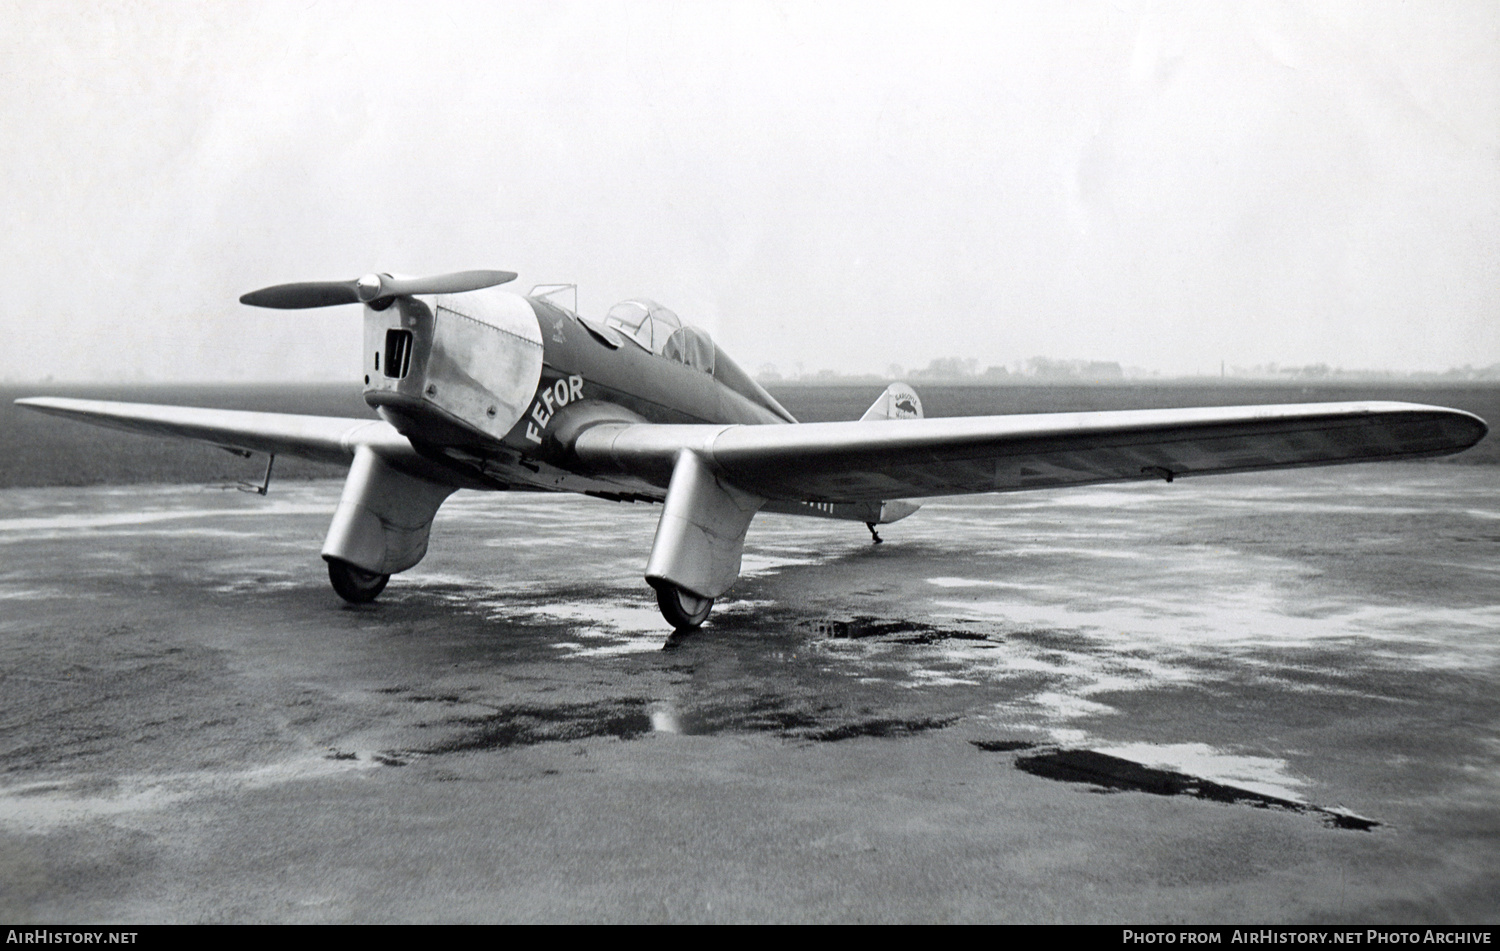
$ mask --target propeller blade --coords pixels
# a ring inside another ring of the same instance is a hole
[[[244,294],[239,299],[242,304],[277,309],[302,309],[360,302],[358,281],[293,283],[271,286]]]
[[[380,290],[375,299],[387,296],[406,296],[418,294],[450,294],[467,292],[506,283],[515,279],[518,275],[514,272],[490,270],[472,270],[420,278],[402,279],[392,278],[386,275],[380,275]]]
[[[247,305],[280,309],[301,309],[362,302],[368,304],[392,297],[422,294],[449,294],[462,293],[510,282],[518,276],[513,272],[489,270],[474,270],[417,278],[395,278],[385,274],[371,274],[354,281],[334,282],[306,282],[277,285],[250,292],[240,297],[240,302]]]

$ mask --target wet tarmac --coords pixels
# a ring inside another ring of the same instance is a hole
[[[459,493],[442,508],[429,557],[369,607],[342,606],[316,555],[340,489],[336,482],[274,484],[267,499],[197,485],[0,491],[0,916],[24,922],[289,921],[1064,921],[1228,923],[1496,923],[1500,879],[1500,467],[1395,464],[930,502],[873,546],[862,525],[761,515],[751,527],[742,581],[698,634],[668,637],[641,576],[659,508],[578,498]]]

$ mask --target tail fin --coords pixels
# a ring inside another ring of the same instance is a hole
[[[861,417],[861,421],[872,420],[890,420],[923,418],[923,412],[920,399],[915,391],[905,383],[897,382],[891,384]]]

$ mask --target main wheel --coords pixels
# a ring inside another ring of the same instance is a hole
[[[331,583],[336,592],[347,602],[358,604],[373,602],[387,585],[390,575],[366,571],[346,561],[329,558],[328,563],[328,570]]]
[[[683,590],[672,584],[663,582],[656,587],[657,601],[663,617],[673,626],[674,630],[693,629],[702,625],[711,612],[714,602],[713,598],[701,598]]]

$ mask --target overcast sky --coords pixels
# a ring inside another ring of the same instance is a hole
[[[22,380],[356,379],[360,369],[358,308],[272,313],[238,305],[238,294],[274,282],[482,268],[517,270],[518,284],[578,282],[580,311],[597,315],[622,298],[649,295],[710,332],[743,366],[872,371],[954,355],[1003,366],[1034,356],[1115,361],[1176,374],[1269,362],[1415,370],[1500,362],[1500,3],[829,3],[120,3],[24,1],[0,4],[0,158],[4,171],[0,378]]]

